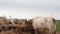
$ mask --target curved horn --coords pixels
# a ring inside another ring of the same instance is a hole
[[[13,21],[11,20],[10,20],[13,25],[15,25]]]
[[[11,16],[9,16],[10,18],[11,23],[15,26],[15,25],[12,19],[11,20]]]

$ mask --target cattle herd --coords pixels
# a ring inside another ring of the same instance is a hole
[[[41,17],[37,16],[39,17],[34,17],[31,19],[21,19],[11,18],[9,19],[5,17],[1,17],[0,15],[0,34],[56,34],[56,23],[54,18],[50,17],[44,17],[46,18]]]

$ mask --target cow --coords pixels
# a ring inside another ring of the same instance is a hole
[[[52,33],[55,29],[55,19],[51,17],[44,18],[40,17],[36,17],[31,19],[32,23],[33,26],[36,34],[37,34],[37,30],[42,31],[46,30],[52,34]]]

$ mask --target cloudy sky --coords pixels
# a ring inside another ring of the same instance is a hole
[[[0,16],[4,16],[4,13],[8,18],[10,16],[14,18],[31,18],[35,16],[48,17],[54,17],[56,19],[60,19],[60,0],[0,0]]]

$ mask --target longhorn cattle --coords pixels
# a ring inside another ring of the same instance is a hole
[[[55,30],[55,26],[56,28],[55,23],[55,19],[51,17],[44,18],[40,17],[36,17],[32,19],[32,24],[34,28],[36,34],[37,34],[37,30],[42,31],[46,29],[46,31],[47,29],[49,33],[50,31],[50,34],[54,34],[52,32],[56,31]]]

